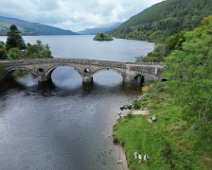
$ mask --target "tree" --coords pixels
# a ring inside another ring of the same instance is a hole
[[[9,57],[6,57],[10,60],[14,60],[19,59],[26,58],[26,56],[25,51],[22,51],[18,48],[10,48],[7,55]]]
[[[7,58],[7,54],[4,42],[1,42],[0,40],[0,59],[6,59]]]
[[[106,33],[97,33],[95,37],[93,39],[97,41],[112,41],[113,40],[112,36]]]
[[[184,34],[185,40],[180,49],[178,49],[172,52],[171,55],[166,58],[164,63],[166,67],[164,72],[166,76],[169,80],[169,91],[173,94],[173,98],[183,109],[184,115],[183,113],[184,119],[192,125],[192,133],[195,129],[196,135],[196,146],[205,146],[205,151],[211,152],[211,148],[206,146],[211,146],[210,145],[212,140],[211,132],[212,124],[211,125],[212,117],[212,76],[212,37],[211,35],[212,31],[212,16],[208,16],[210,17],[205,18],[199,27],[190,32],[187,32]],[[195,134],[193,132],[191,135]]]
[[[7,34],[8,37],[6,43],[6,47],[7,51],[12,48],[20,48],[18,49],[22,50],[26,48],[26,46],[20,32],[18,30],[16,26],[17,25],[11,25],[10,28],[10,30]]]
[[[33,45],[29,43],[27,44],[26,53],[26,57],[29,58],[52,58],[50,49],[49,49],[48,45],[41,44],[43,43],[39,40],[37,40],[35,45],[34,43]]]

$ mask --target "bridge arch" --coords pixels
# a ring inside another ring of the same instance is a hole
[[[106,67],[102,68],[100,68],[95,70],[92,74],[92,77],[96,74],[102,71],[113,71],[121,75],[124,81],[125,77],[125,72],[123,70],[114,68]]]
[[[133,75],[132,78],[133,82],[138,85],[143,85],[145,82],[145,76],[143,74],[139,74],[137,73]]]
[[[75,66],[74,65],[66,64],[62,64],[58,65],[55,65],[50,68],[46,71],[45,76],[48,78],[46,79],[51,79],[51,76],[54,70],[59,67],[68,67],[73,68],[82,78],[82,71]]]
[[[26,67],[22,67],[24,66],[20,67],[14,67],[7,70],[3,73],[3,79],[9,77],[7,76],[11,75],[11,73],[17,70],[23,70],[28,72],[34,76],[34,77],[38,77],[38,74],[37,76],[36,72],[33,71],[33,70]]]

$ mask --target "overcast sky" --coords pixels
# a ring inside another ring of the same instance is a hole
[[[161,0],[0,0],[0,15],[10,17],[26,20],[32,22],[36,22],[49,25],[56,26],[61,28],[68,29],[75,31],[81,30],[85,28],[89,28],[103,25],[108,24],[115,22],[122,22],[146,8],[154,4],[163,1]]]

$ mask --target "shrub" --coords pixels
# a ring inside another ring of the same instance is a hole
[[[128,119],[132,119],[134,116],[132,113],[128,113],[127,116]]]
[[[139,109],[141,108],[141,102],[139,100],[135,100],[134,102],[133,100],[132,106],[133,104],[133,108],[138,110]]]

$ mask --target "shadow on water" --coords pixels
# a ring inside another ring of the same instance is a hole
[[[80,169],[97,170],[101,169],[121,170],[121,168],[117,161],[120,157],[121,149],[114,145],[112,138],[112,126],[116,120],[118,111],[120,107],[131,102],[133,98],[141,93],[141,86],[137,86],[133,84],[124,84],[122,78],[119,74],[112,72],[102,72],[95,75],[93,83],[83,84],[81,77],[69,73],[66,68],[52,74],[52,81],[37,84],[38,80],[30,75],[20,77],[15,79],[11,77],[4,81],[0,86],[0,105],[1,111],[0,116],[11,114],[10,118],[7,120],[2,119],[1,126],[5,126],[9,125],[13,130],[12,132],[2,129],[8,133],[10,137],[19,136],[11,141],[14,149],[4,150],[4,146],[0,144],[0,154],[6,152],[11,154],[4,159],[13,160],[14,151],[21,155],[23,151],[18,148],[22,147],[31,161],[22,163],[25,158],[19,157],[17,162],[21,162],[20,166],[15,163],[7,164],[7,161],[2,164],[3,168],[11,166],[16,166],[26,170],[25,165],[33,166],[39,169],[38,167],[45,167],[45,165],[52,165],[49,161],[49,157],[53,158],[55,166],[45,169],[57,169],[66,170],[71,169],[76,170]],[[36,157],[40,164],[31,164],[35,159],[30,159],[38,149],[39,154]],[[123,163],[124,169],[128,169],[126,163]],[[26,147],[32,145],[38,148],[30,147]],[[9,140],[5,136],[5,141]],[[81,163],[82,159],[84,163]]]
[[[122,76],[116,72],[112,71],[101,71],[94,75],[94,79],[93,83],[82,83],[82,79],[80,75],[72,68],[62,66],[64,67],[59,67],[53,70],[50,81],[39,83],[36,77],[34,77],[30,74],[15,78],[12,76],[7,77],[1,84],[0,94],[5,92],[9,90],[15,89],[19,91],[24,90],[27,96],[31,93],[37,93],[47,97],[56,95],[63,96],[69,96],[80,95],[84,96],[88,95],[92,93],[97,94],[101,93],[107,95],[111,93],[116,94],[132,95],[136,94],[141,91],[141,87],[133,84],[127,84],[123,83]]]
[[[27,87],[22,84],[18,82],[13,78],[11,77],[7,77],[9,78],[3,79],[0,83],[0,88],[1,86],[0,90],[0,94],[4,94],[5,93],[9,90],[13,89],[17,89],[19,91],[27,89],[25,88]]]
[[[30,95],[30,93],[36,93],[40,94],[44,96],[52,96],[56,95],[63,96],[72,96],[78,94],[84,95],[88,95],[91,93],[99,93],[103,94],[114,93],[122,93],[126,95],[132,95],[136,94],[141,91],[141,86],[136,85],[132,84],[126,84],[121,82],[117,84],[110,85],[110,86],[106,85],[96,82],[85,84],[79,84],[76,86],[68,88],[61,87],[52,82],[51,81],[37,84],[30,86],[24,85],[26,84],[21,83],[13,78],[8,78],[3,80],[0,84],[0,95],[4,94],[8,91],[13,90],[21,91],[25,91],[26,95]]]
[[[96,94],[100,93],[103,94],[107,94],[112,93],[117,94],[121,93],[127,95],[134,95],[141,91],[141,86],[136,85],[132,84],[125,84],[121,82],[122,83],[112,85],[110,86],[104,85],[94,82],[93,83],[81,84],[80,84],[77,86],[69,88],[59,87],[53,83],[46,83],[38,85],[36,89],[37,89],[37,92],[45,96],[57,95],[62,96],[72,96],[78,94],[82,94],[80,95],[84,96],[88,95],[92,93]]]
[[[0,151],[0,155],[5,155],[0,158],[0,169],[5,169],[26,170],[30,169],[61,170],[77,170],[81,169],[92,170],[120,170],[127,169],[127,165],[123,167],[125,161],[121,164],[117,164],[120,154],[118,147],[113,145],[112,137],[112,125],[115,123],[120,106],[124,104],[129,104],[135,97],[139,96],[141,91],[139,86],[129,85],[122,83],[123,77],[119,74],[110,74],[108,70],[104,73],[101,71],[95,74],[93,84],[82,85],[82,78],[76,70],[65,67],[53,68],[51,75],[53,83],[41,84],[38,85],[37,80],[33,78],[21,77],[18,82],[14,80],[4,81],[0,86]],[[50,45],[53,55],[67,57],[74,56],[78,57],[85,56],[88,58],[123,61],[133,61],[135,56],[145,55],[153,49],[153,45],[144,44],[139,41],[115,40],[107,45],[92,40],[93,37],[75,36],[42,36],[42,41]],[[38,37],[24,37],[34,43]]]

